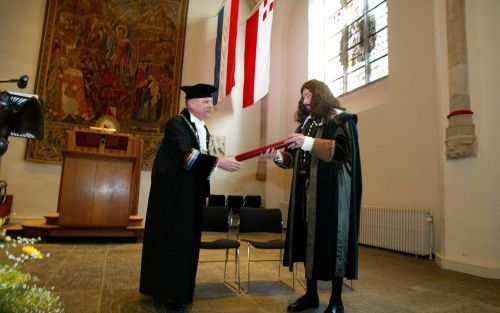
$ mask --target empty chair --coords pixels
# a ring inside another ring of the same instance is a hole
[[[210,194],[208,198],[208,206],[213,206],[211,207],[219,206],[219,207],[227,205],[226,204],[226,202],[225,195],[214,194]]]
[[[238,240],[229,239],[230,219],[226,207],[224,206],[214,207],[208,206],[203,209],[202,232],[211,232],[224,233],[225,237],[209,241],[202,240],[200,246],[201,249],[219,250],[226,249],[225,260],[223,261],[206,261],[209,262],[225,262],[224,271],[224,281],[226,284],[226,273],[229,249],[235,249],[235,280],[238,286],[237,290],[240,291],[240,282],[239,259],[239,250],[240,244]],[[229,284],[229,286],[234,287]]]
[[[273,261],[278,261],[278,279],[280,279],[280,273],[283,254],[283,250],[285,246],[285,242],[283,238],[282,218],[280,209],[275,208],[271,209],[242,207],[240,213],[239,236],[240,240],[247,242],[248,264],[248,291],[250,288],[250,272],[250,262]],[[251,255],[251,247],[256,249],[279,250],[279,259],[269,260],[252,260]],[[250,233],[266,233],[275,234],[274,238],[266,241],[244,238],[245,235]],[[295,290],[295,271],[292,271],[293,278],[292,283],[292,289]]]
[[[226,205],[227,209],[233,214],[238,215],[240,214],[240,210],[243,205],[243,196],[239,195],[229,195],[227,196]]]
[[[257,208],[261,208],[262,206],[262,197],[259,195],[248,195],[244,197],[244,202],[243,206],[246,207]]]

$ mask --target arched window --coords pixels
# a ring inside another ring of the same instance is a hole
[[[322,78],[336,96],[344,94],[388,75],[387,9],[387,0],[309,0],[309,58],[310,78]]]

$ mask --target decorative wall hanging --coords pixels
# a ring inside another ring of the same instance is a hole
[[[93,126],[96,120],[103,115],[112,115],[119,121],[122,132],[140,135],[144,140],[143,168],[151,168],[153,163],[157,148],[163,137],[163,127],[168,118],[178,113],[179,94],[188,0],[153,0],[133,1],[111,0],[48,0],[35,91],[44,101],[45,137],[43,141],[27,141],[26,160],[56,163],[62,160],[60,150],[64,149],[66,132],[71,128]]]

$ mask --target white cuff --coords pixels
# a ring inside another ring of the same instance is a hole
[[[314,142],[314,138],[313,137],[305,136],[304,139],[304,141],[301,147],[302,150],[307,151],[311,151]]]
[[[274,161],[279,164],[281,164],[283,162],[283,158],[280,152],[281,151],[276,151],[276,155]]]

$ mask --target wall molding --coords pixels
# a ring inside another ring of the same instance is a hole
[[[500,279],[500,267],[490,267],[482,265],[472,264],[462,262],[448,258],[443,257],[441,254],[437,253],[435,255],[436,262],[441,268],[454,271],[481,277],[493,279]]]

